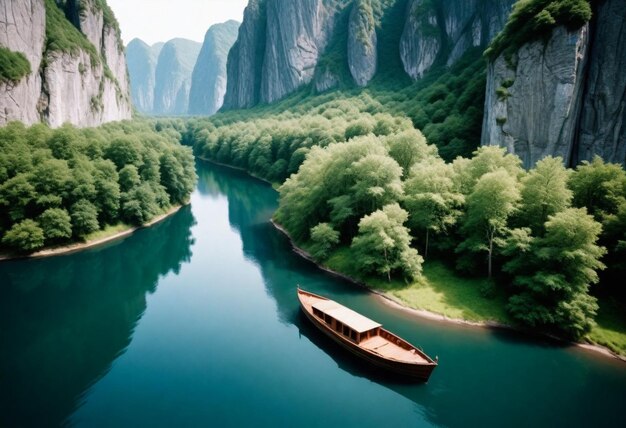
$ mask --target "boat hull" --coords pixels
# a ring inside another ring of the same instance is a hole
[[[384,357],[368,351],[340,335],[331,329],[308,310],[301,300],[301,309],[304,314],[316,327],[319,330],[343,348],[360,358],[375,366],[414,381],[427,382],[437,364],[433,363],[422,364],[408,363],[388,359]]]

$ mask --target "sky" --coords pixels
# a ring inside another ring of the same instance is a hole
[[[231,19],[241,22],[243,15],[243,11],[249,0],[108,0],[107,2],[115,14],[121,28],[123,41],[127,45],[133,38],[139,38],[151,45],[157,42],[165,42],[173,38],[180,37],[202,42],[206,32],[212,24],[224,22]]]

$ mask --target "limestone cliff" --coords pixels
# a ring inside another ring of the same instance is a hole
[[[356,84],[361,87],[366,86],[376,73],[377,65],[377,41],[376,26],[371,0],[358,0],[352,7],[350,14],[348,32],[349,30],[347,51],[348,57],[348,63],[351,74]]]
[[[211,115],[217,112],[223,104],[227,81],[226,70],[226,64],[229,51],[236,40],[239,23],[235,21],[229,21],[224,23],[211,26],[206,34],[204,42],[193,71],[188,112],[193,115]]]
[[[577,142],[574,151],[574,163],[591,159],[597,154],[607,161],[626,164],[626,2],[618,0],[608,0],[598,4],[595,10],[595,16],[591,24],[595,30],[591,42],[591,53],[589,59],[589,65]]]
[[[0,84],[0,125],[13,120],[19,120],[29,124],[41,121],[55,127],[67,122],[80,126],[96,126],[106,122],[131,118],[131,110],[126,62],[118,25],[106,2],[99,0],[71,0],[55,2],[51,0],[5,0],[0,11],[0,45],[12,51],[23,53],[29,61],[31,73],[16,82],[5,82]]]
[[[157,60],[164,43],[158,43],[152,46],[148,45],[140,39],[134,39],[127,45],[127,57],[132,99],[133,104],[138,111],[142,113],[152,113],[154,106],[155,73]]]
[[[486,47],[493,37],[504,27],[515,0],[409,0],[407,7],[407,17],[400,44],[400,55],[406,72],[414,79],[421,78],[436,62],[450,66],[456,62],[467,50],[473,47]]]
[[[158,60],[155,75],[154,108],[153,113],[161,115],[187,115],[192,73],[201,48],[201,43],[179,38],[168,41],[161,50]]]
[[[526,42],[511,52],[504,51],[489,63],[488,69],[482,145],[499,145],[520,156],[527,168],[546,155],[561,156],[565,164],[572,166],[597,154],[610,162],[626,163],[626,77],[623,71],[626,64],[626,3],[622,0],[606,0],[593,3],[593,19],[575,29],[558,26],[551,31],[548,38]]]

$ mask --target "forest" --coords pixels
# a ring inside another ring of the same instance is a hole
[[[56,246],[87,239],[90,235],[110,226],[124,225],[141,225],[173,206],[186,203],[196,183],[195,163],[191,149],[179,145],[180,134],[170,127],[157,131],[155,125],[147,121],[112,123],[98,128],[79,129],[69,125],[53,130],[44,125],[25,126],[16,122],[0,129],[0,226],[1,246],[12,252],[27,253],[49,246]]]
[[[224,112],[210,119],[188,121],[182,142],[193,145],[197,156],[245,169],[254,175],[280,184],[280,206],[275,217],[297,243],[321,262],[358,276],[363,282],[380,284],[381,279],[401,286],[420,282],[424,260],[440,260],[451,266],[461,278],[486,278],[480,292],[486,299],[503,294],[506,311],[513,323],[580,340],[592,329],[598,309],[596,295],[623,296],[617,280],[623,274],[626,243],[626,174],[620,165],[608,164],[597,158],[574,169],[564,168],[562,158],[545,158],[529,171],[522,169],[520,159],[496,147],[477,147],[477,141],[450,152],[448,146],[431,144],[425,134],[415,129],[415,119],[397,114],[374,93],[366,90],[351,98],[341,91],[314,97],[299,94],[284,101],[280,107],[266,106],[254,109],[248,115],[240,112]],[[449,91],[444,86],[427,88],[433,93]],[[463,133],[459,129],[442,127],[442,131]],[[450,157],[455,151],[464,156]],[[473,153],[463,155],[471,146]]]

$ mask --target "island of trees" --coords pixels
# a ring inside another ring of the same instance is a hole
[[[68,126],[53,130],[44,125],[36,125],[28,128],[17,122],[0,129],[0,234],[2,247],[13,253],[29,253],[48,246],[56,246],[87,239],[96,232],[121,223],[131,226],[142,225],[173,206],[186,203],[196,183],[195,165],[191,149],[179,145],[180,135],[172,127],[157,131],[154,125],[148,122],[122,122],[91,129],[79,129]]]

